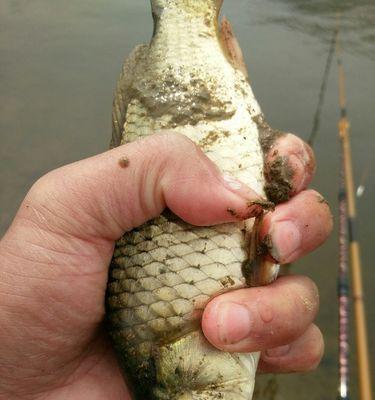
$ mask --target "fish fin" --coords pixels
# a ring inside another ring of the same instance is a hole
[[[240,400],[251,399],[255,381],[255,377],[260,353],[247,354],[225,353],[213,347],[207,340],[200,329],[187,333],[176,341],[154,347],[154,365],[157,381],[153,393],[153,399],[194,400],[200,399],[211,400],[219,399],[226,400]]]
[[[260,239],[260,232],[262,225],[264,215],[263,212],[260,216],[256,217],[249,236],[249,248],[248,261],[243,266],[243,272],[247,285],[252,287],[268,285],[277,279],[279,271],[279,265],[273,260],[268,259],[269,253],[269,248],[268,237],[264,238],[262,242]]]
[[[218,10],[220,10],[222,7],[224,0],[216,0],[216,5]]]
[[[234,67],[242,72],[247,79],[248,77],[248,72],[244,57],[238,41],[234,33],[231,25],[228,19],[224,16],[221,22],[221,40],[223,45],[225,49],[230,62]]]
[[[112,137],[110,145],[110,149],[120,145],[122,141],[124,133],[124,126],[126,119],[128,105],[131,100],[130,92],[133,79],[133,72],[135,69],[137,64],[149,46],[144,44],[136,47],[125,61],[123,65],[121,74],[117,84],[114,96],[112,112]]]

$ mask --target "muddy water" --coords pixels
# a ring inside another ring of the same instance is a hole
[[[152,30],[148,1],[135,0],[113,0],[109,2],[97,0],[72,0],[65,2],[54,0],[1,0],[0,8],[0,234],[6,230],[22,198],[34,180],[51,169],[105,150],[109,142],[112,93],[123,57],[137,44],[149,40]],[[373,153],[375,149],[373,128],[375,124],[374,100],[375,88],[375,6],[373,1],[233,0],[225,5],[225,13],[233,23],[247,59],[253,88],[270,124],[280,129],[296,132],[306,139],[311,129],[329,41],[338,7],[342,13],[344,61],[347,75],[348,108],[352,126],[353,155],[357,183],[368,167],[365,195],[359,200],[359,233],[362,246],[372,361],[375,369],[375,341],[372,334],[375,327],[375,269],[372,265],[375,249],[372,243],[375,228],[373,206],[375,198]],[[328,244],[295,266],[294,272],[311,275],[320,286],[322,306],[318,321],[326,340],[326,352],[321,367],[313,374],[280,376],[271,380],[267,390],[260,398],[291,399],[331,399],[336,396],[337,378],[337,303],[336,299],[337,237],[336,231]],[[338,145],[336,127],[338,115],[336,68],[333,68],[328,84],[326,103],[322,114],[321,127],[315,146],[319,167],[313,186],[325,194],[337,214],[338,168]],[[355,354],[352,354],[352,395],[356,399],[357,387],[355,379]],[[262,388],[269,381],[263,377]]]

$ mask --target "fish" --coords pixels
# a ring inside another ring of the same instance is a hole
[[[120,365],[136,400],[206,400],[210,399],[239,400],[252,400],[259,353],[240,354],[224,352],[213,347],[204,336],[200,327],[203,310],[212,298],[228,291],[271,283],[277,278],[279,267],[274,261],[269,261],[260,248],[258,233],[262,217],[209,227],[195,227],[181,220],[169,210],[165,210],[160,216],[125,234],[117,241],[110,267],[106,296],[106,321],[107,329]],[[253,93],[241,49],[228,20],[220,17],[223,0],[151,0],[154,31],[150,43],[137,46],[125,61],[115,92],[113,107],[112,148],[166,130],[183,134],[195,142],[222,171],[247,184],[265,199],[263,204],[265,212],[275,204],[287,200],[291,182],[265,169],[264,156],[280,133],[269,126]]]

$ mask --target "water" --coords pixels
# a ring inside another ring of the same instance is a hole
[[[148,41],[152,31],[148,1],[135,0],[90,1],[74,0],[63,2],[56,0],[1,0],[0,5],[0,208],[0,234],[6,230],[28,188],[40,176],[51,169],[105,150],[109,142],[112,93],[123,59],[137,43]],[[373,128],[375,124],[374,102],[375,86],[375,5],[373,1],[293,0],[233,0],[225,5],[225,13],[233,23],[248,63],[253,88],[269,122],[279,129],[296,132],[306,139],[311,129],[330,38],[337,10],[343,11],[343,44],[346,73],[349,116],[352,124],[353,153],[357,183],[368,164],[369,170],[365,194],[359,201],[359,231],[362,247],[372,363],[375,369],[375,341],[372,334],[375,327],[374,292],[375,272],[371,262],[375,257],[373,211],[372,206],[375,202]],[[322,307],[317,321],[326,339],[326,354],[317,372],[301,375],[277,376],[261,399],[331,399],[336,397],[337,377],[337,307],[336,295],[337,230],[325,246],[295,266],[295,272],[310,275],[320,286]],[[313,186],[325,194],[337,214],[338,162],[337,120],[338,116],[337,75],[335,65],[329,81],[321,129],[315,145],[319,167]],[[352,398],[357,396],[355,358],[352,354]]]

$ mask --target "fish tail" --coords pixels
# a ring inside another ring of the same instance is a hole
[[[215,400],[219,399],[224,400],[247,400],[252,399],[252,395],[253,391],[249,392],[246,388],[247,382],[230,381],[225,385],[210,384],[207,388],[203,389],[198,389],[193,391],[185,392],[172,399],[175,400]]]
[[[157,385],[154,389],[155,400],[211,400],[215,399],[230,400],[247,400],[252,398],[256,371],[259,357],[259,353],[247,354],[231,354],[215,349],[205,338],[202,331],[198,330],[187,334],[181,338],[158,349],[155,359],[156,377]]]

